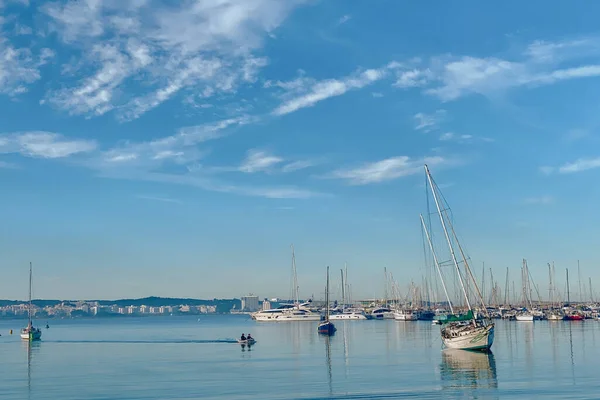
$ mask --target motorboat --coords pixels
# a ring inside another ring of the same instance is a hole
[[[416,321],[418,318],[418,314],[410,310],[398,310],[393,313],[394,317],[395,320],[404,321]]]
[[[239,339],[236,341],[240,344],[245,345],[254,345],[256,342],[257,341],[253,338],[249,338],[251,339],[247,339],[243,340]]]

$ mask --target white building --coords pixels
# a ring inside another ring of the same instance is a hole
[[[257,296],[250,294],[251,295],[241,297],[241,311],[252,312],[259,310],[259,301],[258,296]]]

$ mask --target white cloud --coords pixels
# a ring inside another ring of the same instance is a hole
[[[247,156],[240,166],[239,171],[247,173],[265,172],[270,170],[274,166],[284,161],[283,158],[273,155],[261,150],[254,149],[247,151]]]
[[[10,96],[14,96],[28,91],[28,85],[40,79],[40,68],[47,63],[49,59],[53,57],[54,53],[49,49],[43,48],[38,55],[34,55],[29,48],[18,48],[14,47],[5,39],[0,36],[0,94],[5,94]]]
[[[137,195],[136,198],[144,200],[148,200],[153,201],[165,203],[179,204],[183,204],[184,203],[180,200],[168,197],[159,196],[147,195]]]
[[[339,25],[341,25],[349,21],[352,17],[349,15],[345,15],[341,17],[340,18],[337,23]]]
[[[235,1],[209,0],[198,2],[184,2],[179,5],[161,5],[145,0],[106,1],[83,0],[49,3],[42,7],[51,28],[58,33],[65,46],[81,60],[65,69],[77,80],[76,84],[63,85],[60,89],[53,88],[46,94],[46,100],[55,106],[76,115],[97,116],[115,109],[119,120],[128,121],[137,118],[180,93],[201,93],[205,97],[217,96],[224,93],[234,93],[242,85],[251,85],[256,81],[258,71],[268,64],[268,59],[257,54],[262,47],[264,38],[281,24],[291,11],[304,1],[252,0]]]
[[[414,115],[413,118],[415,121],[415,130],[422,130],[425,132],[429,132],[438,128],[439,123],[444,119],[446,115],[446,110],[440,109],[431,114],[427,114],[421,112]]]
[[[600,167],[600,157],[596,158],[581,158],[572,163],[568,163],[563,165],[558,168],[558,172],[564,174],[579,172],[585,171],[590,169],[594,169]]]
[[[524,203],[529,204],[547,205],[550,204],[554,203],[554,198],[551,196],[544,195],[546,196],[536,197],[532,197],[524,199]]]
[[[287,173],[296,171],[312,167],[318,164],[314,161],[310,160],[300,160],[298,161],[291,162],[283,166],[281,170],[282,172]]]
[[[486,96],[491,96],[509,89],[523,86],[532,87],[552,84],[565,80],[595,77],[600,76],[600,64],[594,63],[559,68],[560,64],[568,61],[572,62],[578,59],[596,57],[600,55],[600,38],[587,39],[558,42],[532,42],[525,51],[525,57],[515,60],[509,60],[493,57],[452,57],[445,61],[435,60],[431,65],[432,77],[431,81],[440,82],[436,87],[428,88],[425,92],[436,96],[443,101],[450,101],[469,94],[480,94]]]
[[[417,174],[423,171],[423,165],[427,164],[431,166],[448,163],[447,159],[438,156],[419,159],[412,159],[407,156],[398,156],[370,163],[366,163],[358,167],[333,171],[328,177],[345,180],[354,185],[362,185],[382,182],[391,180],[406,176]]]
[[[19,167],[15,164],[0,160],[0,169],[15,169]],[[0,153],[1,151],[1,146],[0,148]]]
[[[96,142],[92,140],[70,139],[56,133],[40,131],[32,131],[30,132],[20,132],[0,135],[0,153],[17,153],[25,156],[37,158],[64,158],[79,153],[85,153],[90,152],[96,149]]]
[[[393,86],[401,88],[421,87],[427,85],[433,78],[433,73],[428,69],[421,70],[417,69],[413,69],[406,71],[402,71],[398,73],[397,79]]]
[[[289,82],[279,82],[278,86],[288,90],[285,96],[285,101],[273,111],[273,114],[279,116],[291,113],[307,107],[312,107],[317,103],[332,97],[340,96],[351,90],[360,89],[384,78],[387,73],[387,67],[379,69],[369,69],[341,79],[331,79],[320,81],[315,81],[309,78],[301,77]]]
[[[439,140],[443,141],[447,141],[451,140],[455,137],[454,133],[450,132],[446,132],[440,136]]]
[[[384,97],[384,94],[380,92],[372,92],[372,96],[375,98],[379,98]]]

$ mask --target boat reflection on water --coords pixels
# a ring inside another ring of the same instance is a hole
[[[472,398],[498,398],[498,386],[495,360],[492,352],[476,352],[461,350],[447,349],[442,352],[441,375],[442,389],[451,390],[457,390]]]
[[[28,399],[32,398],[31,397],[31,391],[32,387],[31,383],[32,373],[32,361],[35,357],[33,356],[38,353],[41,343],[38,341],[22,341],[22,346],[25,347],[26,352],[27,356],[27,377]]]
[[[331,340],[333,340],[333,338],[329,336],[323,336],[323,340],[325,341],[325,348],[326,362],[328,381],[329,396],[333,396],[332,380],[332,376],[331,353]]]

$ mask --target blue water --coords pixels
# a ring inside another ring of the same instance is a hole
[[[43,329],[43,341],[29,345],[20,340],[17,333],[24,321],[0,321],[0,399],[310,399],[333,398],[343,399],[440,398],[565,398],[580,399],[600,397],[600,382],[598,378],[600,322],[591,320],[580,322],[497,322],[493,353],[488,355],[459,351],[442,351],[438,327],[426,322],[373,321],[337,321],[337,333],[331,338],[318,336],[316,322],[282,323],[256,323],[244,315],[223,316],[135,318],[86,320],[49,320],[50,329]],[[250,348],[240,346],[234,339],[243,333],[252,333],[258,342]]]

